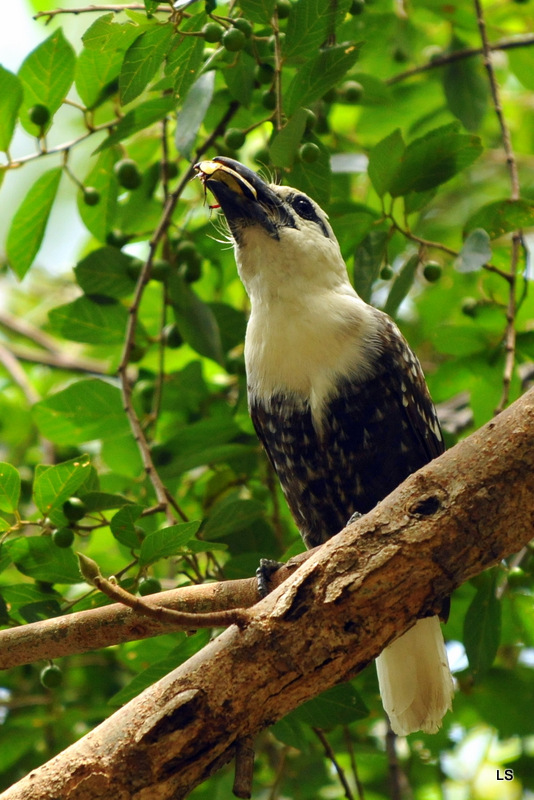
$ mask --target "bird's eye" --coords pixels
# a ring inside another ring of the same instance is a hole
[[[293,208],[302,218],[311,220],[318,218],[314,207],[311,201],[306,197],[302,195],[298,195],[293,198],[292,203]]]

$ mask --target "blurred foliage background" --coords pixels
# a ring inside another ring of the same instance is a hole
[[[286,558],[303,547],[272,472],[255,436],[247,413],[243,347],[248,305],[226,235],[193,175],[195,161],[224,154],[310,193],[328,212],[359,294],[395,317],[421,359],[450,446],[521,394],[534,374],[534,300],[532,296],[529,228],[534,227],[534,3],[530,0],[332,0],[238,0],[231,2],[105,4],[96,9],[71,2],[58,11],[42,0],[27,7],[36,48],[5,15],[4,27],[21,52],[17,67],[0,66],[0,174],[4,239],[0,253],[0,625],[14,627],[109,602],[82,581],[74,551],[83,551],[128,589],[143,595],[193,582],[252,576],[260,557]],[[388,741],[373,668],[294,712],[258,737],[254,798],[388,798],[500,800],[534,797],[534,556],[528,549],[455,592],[445,635],[459,691],[440,734]],[[205,645],[208,633],[174,634],[9,670],[0,676],[0,788],[5,788],[91,729],[123,703]],[[231,796],[230,767],[193,792],[194,799]]]

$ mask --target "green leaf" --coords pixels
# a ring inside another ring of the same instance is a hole
[[[7,236],[6,248],[8,261],[12,269],[18,277],[22,279],[30,267],[41,246],[51,209],[55,199],[62,172],[62,168],[55,168],[42,174],[29,191],[16,212],[10,226]]]
[[[295,59],[308,57],[325,43],[328,33],[334,29],[335,15],[338,8],[321,0],[298,0],[293,6],[288,20],[285,40],[283,44],[283,53],[284,59]]]
[[[84,492],[81,496],[88,512],[99,511],[121,508],[127,505],[133,505],[132,501],[122,495],[98,491]]]
[[[388,192],[393,179],[400,168],[405,153],[406,147],[400,129],[396,129],[390,134],[375,145],[369,155],[368,175],[378,195],[381,197]]]
[[[77,490],[87,479],[91,465],[88,455],[82,455],[81,457],[70,460],[57,465],[43,468],[36,473],[33,486],[33,497],[35,504],[44,516],[49,516],[51,511],[58,508],[71,496],[75,494]]]
[[[174,92],[176,97],[183,100],[196,79],[203,62],[204,42],[202,38],[197,36],[186,36],[178,38],[168,56],[165,70],[165,74],[172,77],[174,81]],[[182,30],[187,31],[199,31],[207,18],[203,12],[190,18],[183,23]]]
[[[231,64],[223,69],[225,81],[231,96],[236,100],[238,100],[243,107],[249,108],[253,95],[255,80],[255,60],[246,52],[241,52],[238,58]]]
[[[295,161],[288,177],[288,181],[293,186],[299,189],[309,195],[322,205],[326,205],[330,201],[331,182],[330,153],[321,140],[311,134],[307,134],[306,141],[316,144],[319,149],[319,156],[316,161],[310,164],[299,161]]]
[[[269,147],[270,154],[273,165],[286,168],[291,167],[296,156],[298,148],[302,140],[308,118],[308,114],[305,109],[299,108],[292,117],[288,120],[284,126],[275,136]]]
[[[143,27],[130,21],[122,23],[116,22],[116,15],[112,13],[107,13],[96,19],[82,36],[82,40],[85,48],[94,50],[109,55],[118,52],[124,53],[135,39],[138,37]],[[146,26],[152,24],[145,21]]]
[[[118,91],[118,78],[123,58],[123,53],[120,49],[102,52],[94,49],[84,48],[77,59],[75,82],[77,91],[87,108],[93,109]]]
[[[135,524],[137,520],[141,515],[144,507],[138,504],[128,504],[119,510],[112,518],[110,522],[110,528],[114,536],[119,542],[132,549],[139,549],[141,543],[140,538],[135,529]]]
[[[36,580],[62,584],[74,584],[82,581],[78,566],[78,561],[71,548],[60,548],[55,546],[50,536],[27,536],[8,541],[4,545],[18,570],[23,574]]]
[[[498,571],[494,569],[479,576],[477,580],[478,586],[477,591],[466,613],[464,621],[464,643],[472,674],[477,679],[492,666],[500,642],[501,628],[501,605],[495,594]]]
[[[135,287],[135,280],[131,276],[129,272],[135,262],[134,258],[113,247],[102,247],[91,252],[77,264],[74,270],[77,282],[85,293],[89,295],[94,294],[104,295],[115,298],[119,298],[129,295]]]
[[[101,152],[117,144],[125,139],[163,119],[168,114],[174,110],[176,102],[173,96],[165,96],[149,100],[130,110],[120,121],[115,127],[112,133],[104,140],[100,146],[96,148],[95,153]]]
[[[193,521],[170,526],[148,534],[142,543],[140,554],[140,565],[145,566],[154,562],[162,558],[178,555],[182,549],[186,547],[189,540],[193,538],[200,526],[200,521]]]
[[[110,149],[100,154],[95,164],[84,179],[84,186],[96,189],[101,197],[97,205],[89,206],[84,201],[82,191],[78,195],[78,211],[84,224],[97,240],[105,242],[108,235],[115,225],[118,211],[118,205],[117,201],[119,189],[116,177],[113,171],[113,166],[120,157],[120,152],[116,149]]]
[[[244,529],[248,527],[264,515],[264,507],[260,502],[253,500],[238,500],[236,501],[224,501],[215,508],[207,519],[202,532],[203,538],[217,539]]]
[[[0,510],[13,513],[18,507],[20,496],[21,482],[20,475],[17,469],[8,463],[0,462]]]
[[[0,65],[0,151],[7,152],[11,141],[15,126],[19,109],[23,99],[23,90],[21,82],[16,76]]]
[[[202,301],[191,288],[177,273],[170,276],[168,284],[169,294],[173,307],[176,324],[183,339],[195,350],[200,354],[222,363],[223,356],[220,336],[215,317],[209,306]]]
[[[288,87],[285,97],[285,111],[289,117],[301,106],[307,106],[315,101],[336,84],[354,64],[358,58],[360,45],[353,43],[345,43],[321,50],[317,56],[309,60],[300,68]]]
[[[488,106],[488,83],[480,59],[470,58],[461,58],[446,65],[443,75],[443,86],[449,109],[462,123],[467,130],[476,131],[480,127]],[[466,48],[465,42],[454,36],[451,48],[452,52]]]
[[[245,17],[254,22],[269,24],[273,15],[276,3],[276,0],[240,0],[240,7]]]
[[[490,261],[492,254],[490,243],[490,238],[487,232],[480,228],[475,228],[467,237],[455,262],[455,268],[460,272],[468,273],[480,270],[482,266]]]
[[[363,240],[356,250],[354,262],[354,282],[355,288],[359,295],[367,302],[370,300],[372,287],[378,275],[386,254],[386,249],[389,237],[387,231],[383,230],[371,230]]]
[[[123,407],[121,395],[118,388],[100,379],[84,379],[76,382],[33,406],[33,417],[42,434],[58,444],[70,445],[74,442],[83,442],[98,439],[111,439],[122,436],[129,432],[129,427]]]
[[[139,96],[146,87],[163,61],[168,50],[173,33],[173,27],[169,24],[163,24],[143,32],[130,46],[125,55],[119,79],[120,100],[124,106]]]
[[[384,311],[391,316],[395,316],[400,305],[407,295],[413,284],[417,268],[420,260],[417,253],[408,258],[405,262],[396,276],[393,282],[384,307]]]
[[[534,90],[534,54],[530,46],[508,50],[507,57],[510,68],[519,81],[529,90]]]
[[[83,295],[72,302],[49,310],[49,321],[55,331],[61,334],[64,338],[74,341],[92,344],[115,345],[122,344],[129,316],[128,311],[122,304],[111,299],[107,303],[94,302],[88,297]]]
[[[492,240],[496,239],[505,234],[521,229],[534,227],[534,203],[523,199],[515,200],[506,199],[495,201],[485,205],[472,215],[465,226],[465,232],[469,233],[476,229],[484,229]]]
[[[415,140],[407,146],[400,168],[390,182],[389,191],[394,196],[405,195],[412,191],[426,191],[444,183],[471,164],[477,159],[483,150],[479,137],[458,132],[458,122],[431,131],[424,136]]]
[[[191,158],[199,129],[210,106],[213,95],[215,80],[215,71],[210,71],[199,76],[189,90],[177,118],[175,140],[177,151],[187,158]]]
[[[40,132],[40,127],[31,122],[28,115],[29,109],[35,105],[40,104],[46,106],[50,114],[50,121],[65,98],[74,80],[76,57],[71,46],[64,36],[61,28],[57,28],[49,37],[30,53],[24,61],[19,71],[18,75],[24,90],[24,99],[20,117],[23,126],[32,136],[38,136]]]
[[[317,727],[327,730],[339,725],[347,725],[354,721],[368,716],[369,711],[360,695],[350,683],[346,683],[331,688],[315,698],[306,702],[290,714],[299,721],[307,724],[312,727]]]

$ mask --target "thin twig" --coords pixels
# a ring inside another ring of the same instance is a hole
[[[482,55],[485,50],[481,47],[477,48],[466,48],[435,57],[430,61],[422,65],[406,70],[391,77],[384,82],[389,85],[395,84],[427,71],[453,63],[460,60]],[[534,36],[528,35],[523,37],[510,40],[506,39],[489,46],[490,51],[508,50],[528,46],[534,45]]]
[[[5,169],[12,169],[21,167],[24,164],[45,156],[68,152],[71,149],[94,134],[108,129],[118,124],[120,118],[116,118],[108,122],[92,127],[85,133],[70,141],[45,150],[40,150],[36,153],[21,157],[1,166]]]
[[[348,800],[355,800],[354,796],[346,778],[344,771],[337,760],[335,754],[322,729],[317,727],[313,727],[314,732],[323,746],[326,756],[329,758],[337,773],[344,790],[345,796]]]
[[[510,199],[516,202],[520,197],[520,185],[517,164],[513,148],[510,131],[505,118],[500,97],[500,90],[493,67],[492,58],[492,48],[488,40],[483,8],[480,0],[474,0],[478,26],[482,44],[484,64],[488,77],[495,112],[499,125],[511,184]],[[516,283],[521,244],[521,231],[515,231],[512,236],[512,243],[510,269],[508,274],[509,286],[508,300],[506,314],[506,328],[504,336],[505,360],[503,375],[503,387],[501,397],[495,413],[499,413],[508,404],[512,379],[515,366],[516,340],[515,320],[517,311],[516,304]]]
[[[352,741],[349,729],[346,724],[344,727],[344,736],[346,749],[349,755],[354,780],[358,794],[358,800],[365,800],[365,796],[364,787],[360,779]]]
[[[77,15],[82,13],[97,12],[102,11],[107,12],[112,11],[118,13],[127,10],[133,10],[146,11],[146,7],[144,3],[130,3],[132,4],[91,5],[83,7],[73,8],[62,8],[46,11],[40,11],[33,16],[34,21],[45,16],[50,19],[60,14],[70,14]],[[173,9],[170,5],[160,5],[154,10],[157,12],[166,12],[171,13]]]
[[[249,620],[249,616],[245,608],[241,608],[203,613],[195,613],[183,612],[161,606],[152,605],[122,588],[119,584],[103,577],[95,561],[78,552],[80,570],[85,580],[116,602],[123,604],[139,614],[161,622],[167,622],[174,625],[190,626],[191,628],[224,627],[235,624],[243,628]]]

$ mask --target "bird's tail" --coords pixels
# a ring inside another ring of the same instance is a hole
[[[439,729],[443,716],[451,708],[454,689],[439,619],[434,616],[418,620],[416,625],[384,649],[376,661],[377,672],[382,702],[394,732],[399,735],[405,735],[419,730],[433,734]]]

